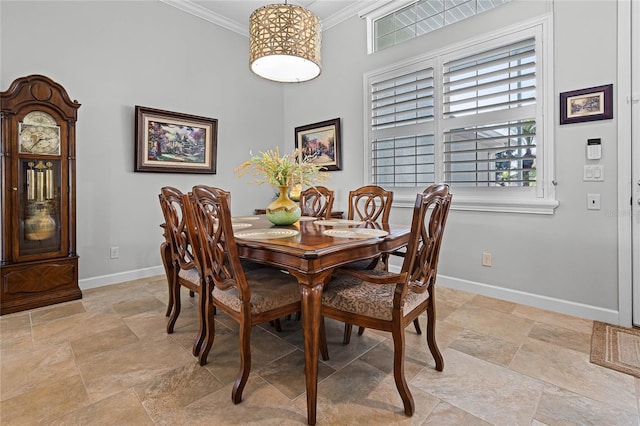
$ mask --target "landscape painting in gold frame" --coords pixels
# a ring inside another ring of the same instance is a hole
[[[341,170],[341,149],[340,118],[337,118],[295,128],[295,148],[300,150],[303,158],[307,161],[323,166],[325,170],[332,171]]]
[[[217,132],[217,119],[173,112],[139,106],[135,106],[136,126],[135,172],[201,173],[216,174]]]

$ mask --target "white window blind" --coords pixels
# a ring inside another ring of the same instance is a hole
[[[431,121],[434,119],[434,105],[433,101],[434,95],[433,68],[426,68],[388,79],[376,82],[371,86],[372,112],[372,127],[377,130],[389,127],[394,127]]]
[[[443,120],[444,180],[454,186],[536,186],[536,59],[535,38],[530,38],[460,58],[446,60],[443,65]]]
[[[371,127],[372,131],[371,152],[371,170],[373,183],[380,186],[409,187],[423,186],[434,182],[435,172],[435,141],[432,124],[435,118],[433,67],[426,66],[406,73],[377,81],[371,85]]]

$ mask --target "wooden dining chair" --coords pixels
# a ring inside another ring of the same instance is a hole
[[[300,193],[300,206],[303,216],[317,217],[318,218],[329,219],[330,217],[334,201],[334,191],[323,186],[314,186],[306,189]]]
[[[192,188],[192,202],[187,210],[187,227],[195,248],[197,266],[206,291],[206,337],[205,344],[200,353],[200,364],[205,365],[215,337],[214,308],[220,309],[239,324],[240,356],[241,366],[232,390],[232,400],[234,404],[239,403],[251,369],[251,331],[253,325],[270,321],[301,310],[300,291],[297,280],[292,276],[275,268],[261,268],[245,272],[240,261],[233,231],[227,193],[216,188],[199,185]],[[326,338],[321,332],[321,347],[323,359],[327,359]],[[184,196],[185,204],[190,200]]]
[[[206,335],[204,316],[205,312],[206,296],[199,276],[192,245],[188,232],[185,212],[187,207],[184,202],[184,195],[179,189],[167,186],[160,189],[159,199],[165,222],[164,231],[166,240],[161,247],[161,252],[167,274],[169,293],[169,299],[167,311],[169,318],[167,325],[167,333],[171,334],[181,311],[181,286],[189,289],[191,295],[198,294],[198,306],[199,330],[194,342],[192,352],[194,356],[198,356]]]
[[[364,221],[369,222],[377,222],[388,223],[393,199],[393,192],[376,185],[366,185],[349,192],[348,200],[349,200],[347,219]]]
[[[352,220],[357,220],[365,222],[365,226],[374,226],[380,223],[388,223],[389,221],[393,198],[393,192],[376,185],[367,185],[349,192],[348,200],[349,200],[347,219]],[[361,262],[357,262],[351,265],[352,268],[359,269],[372,269],[378,264],[380,260],[386,260],[382,256],[369,261]]]
[[[349,202],[347,215],[347,219],[354,220],[359,220],[365,222],[365,226],[374,226],[379,223],[388,223],[389,221],[393,198],[393,192],[376,185],[366,185],[349,192],[348,198]],[[388,255],[384,254],[371,260],[355,262],[347,267],[357,269],[373,269],[379,265],[383,265],[385,269],[388,269],[387,265]],[[343,342],[345,345],[349,343],[352,331],[352,324],[345,323]],[[360,327],[357,334],[361,335],[364,333],[364,327]]]
[[[412,217],[411,232],[405,256],[400,273],[392,273],[381,269],[368,270],[340,269],[324,290],[322,300],[322,315],[344,322],[378,330],[391,332],[393,340],[393,367],[396,386],[403,401],[405,414],[410,417],[414,411],[414,401],[404,375],[405,340],[404,329],[423,313],[427,312],[427,325],[426,340],[435,362],[436,371],[443,371],[444,361],[435,341],[436,306],[435,301],[435,289],[439,254],[451,200],[448,185],[436,183],[417,195]]]

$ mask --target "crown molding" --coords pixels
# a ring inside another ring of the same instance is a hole
[[[372,7],[380,7],[381,5],[389,3],[390,0],[379,0],[375,1],[367,0],[358,0],[357,2],[329,16],[322,21],[322,30],[325,31],[349,19],[353,16],[360,16],[364,11],[368,10]]]
[[[249,36],[248,24],[241,24],[222,15],[214,12],[195,3],[190,0],[159,0],[162,2],[192,15],[200,18],[229,30],[247,37]],[[357,2],[333,14],[321,21],[323,31],[327,30],[349,19],[353,16],[361,16],[371,10],[376,9],[389,3],[389,0],[378,0],[374,1],[368,0],[358,0]]]
[[[232,31],[242,35],[248,38],[248,25],[242,25],[232,20],[194,3],[189,0],[159,0],[162,2],[185,12]]]

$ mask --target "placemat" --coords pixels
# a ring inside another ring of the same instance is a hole
[[[334,219],[330,220],[318,220],[313,223],[316,224],[326,226],[340,226],[359,225],[363,223],[362,221],[353,220],[345,219]]]
[[[242,230],[234,233],[236,238],[251,239],[272,239],[285,238],[294,236],[298,235],[299,231],[294,229],[287,229],[289,228],[282,229],[270,228],[268,229],[262,229]]]
[[[236,230],[248,228],[254,226],[250,223],[234,222],[232,222],[232,228],[234,231]]]
[[[367,228],[348,228],[344,229],[328,229],[323,231],[323,234],[329,236],[341,238],[369,238],[380,237],[388,235],[387,231],[375,229]]]
[[[239,216],[237,217],[232,217],[231,220],[234,221],[240,221],[238,222],[247,221],[251,221],[258,220],[261,218],[258,216]]]

